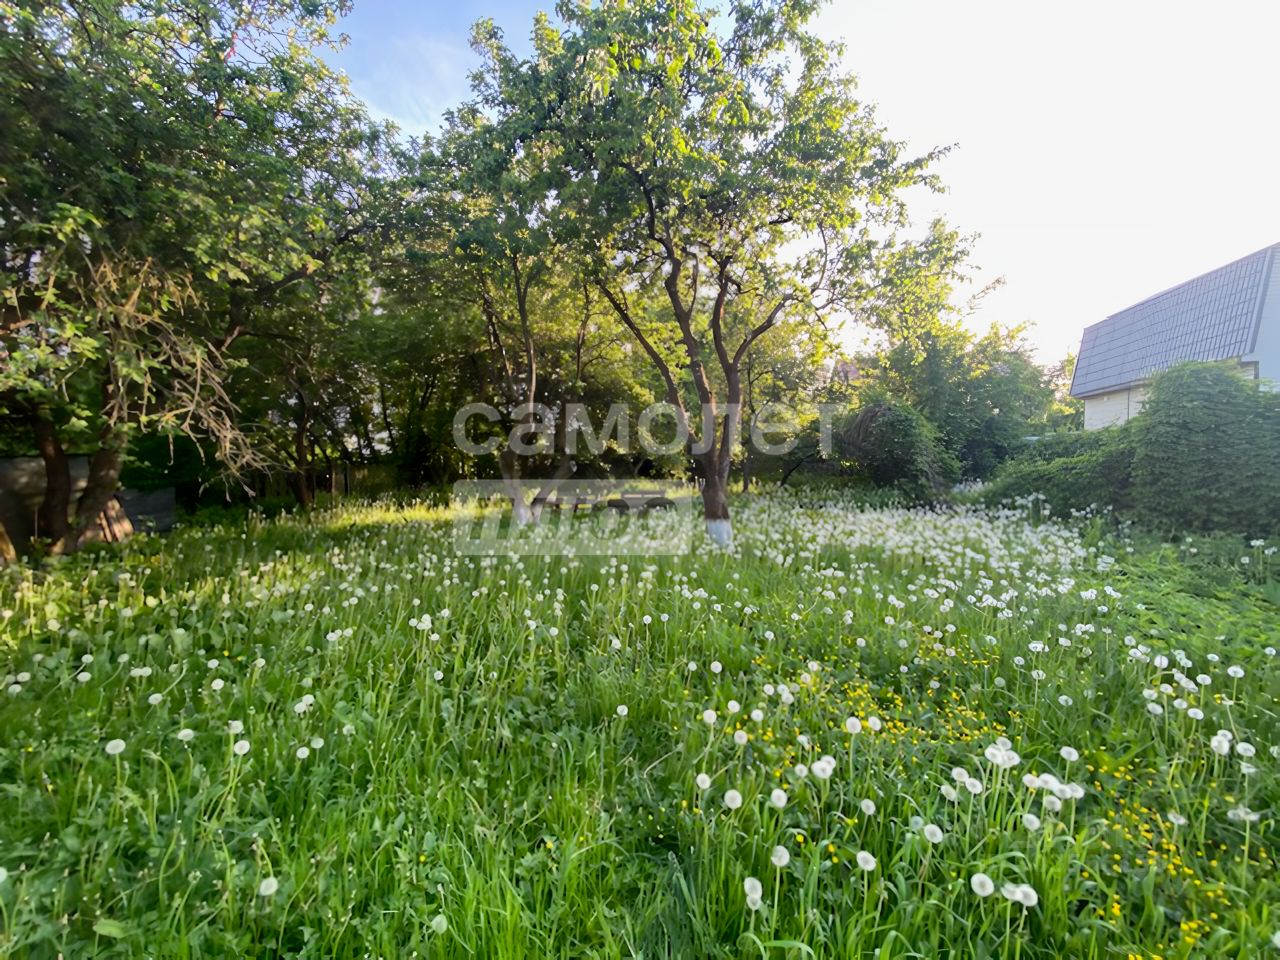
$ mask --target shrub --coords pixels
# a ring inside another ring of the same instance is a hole
[[[1133,457],[1132,432],[1127,426],[1094,433],[1073,435],[1097,439],[1082,440],[1076,444],[1058,443],[1056,447],[1068,449],[1074,445],[1080,452],[1050,458],[1039,445],[1005,466],[997,478],[982,491],[983,502],[993,504],[1041,493],[1056,512],[1081,511],[1093,506],[1113,508],[1122,511],[1129,507],[1131,500]]]
[[[1049,434],[1027,442],[1017,456],[1016,460],[1020,462],[1043,462],[1090,453],[1098,450],[1112,440],[1113,431],[1092,431],[1074,430]]]
[[[1196,363],[1177,366],[1154,377],[1143,413],[1124,426],[1086,433],[1054,435],[1038,442],[1005,466],[981,496],[987,504],[1039,493],[1058,511],[1083,509],[1091,505],[1110,506],[1156,529],[1202,532],[1219,531],[1261,536],[1280,530],[1280,394],[1262,389],[1229,365]]]
[[[867,406],[835,423],[833,433],[834,456],[844,469],[881,487],[891,487],[914,499],[932,499],[956,481],[960,472],[958,460],[942,447],[936,430],[920,413],[904,403],[882,402]]]
[[[1134,421],[1134,515],[1150,525],[1193,531],[1231,531],[1246,534],[1266,534],[1280,529],[1280,396],[1241,376],[1232,366],[1219,364],[1184,364],[1156,376],[1142,415]]]

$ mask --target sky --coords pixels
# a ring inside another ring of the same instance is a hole
[[[1280,240],[1280,82],[1274,69],[1280,52],[1280,0],[838,0],[820,14],[819,33],[846,44],[845,62],[891,136],[922,152],[940,144],[955,147],[936,169],[948,187],[946,194],[915,197],[913,219],[922,227],[935,216],[978,238],[974,248],[975,281],[963,298],[992,281],[1003,281],[966,321],[975,328],[1026,323],[1039,359],[1048,365],[1077,349],[1082,328],[1164,289]],[[516,47],[525,49],[535,11],[554,9],[554,0],[482,0],[478,3],[400,0],[359,0],[342,25],[350,44],[332,59],[376,116],[396,121],[408,135],[435,129],[444,110],[464,98],[475,59],[467,43],[471,22],[492,16]]]

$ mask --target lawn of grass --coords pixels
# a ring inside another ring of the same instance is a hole
[[[1276,846],[1280,598],[1268,545],[1134,540],[1100,520],[1034,521],[1024,511],[864,509],[837,495],[754,497],[735,506],[736,549],[665,557],[458,557],[443,509],[386,502],[178,531],[0,577],[0,956],[35,957],[754,957],[1258,957],[1274,950],[1280,915]]]

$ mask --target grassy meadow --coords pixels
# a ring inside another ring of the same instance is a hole
[[[1276,871],[1280,684],[1280,566],[1269,544],[1208,540],[1158,544],[1096,518],[1044,519],[1033,510],[865,508],[836,494],[766,495],[735,503],[736,548],[669,556],[475,558],[455,554],[445,509],[385,502],[324,508],[309,516],[227,521],[0,575],[0,957],[860,957],[1280,957],[1280,871]]]

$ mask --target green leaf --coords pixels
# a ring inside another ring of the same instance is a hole
[[[130,929],[118,921],[107,918],[100,918],[93,926],[93,930],[98,935],[115,939],[121,939],[130,935]]]

